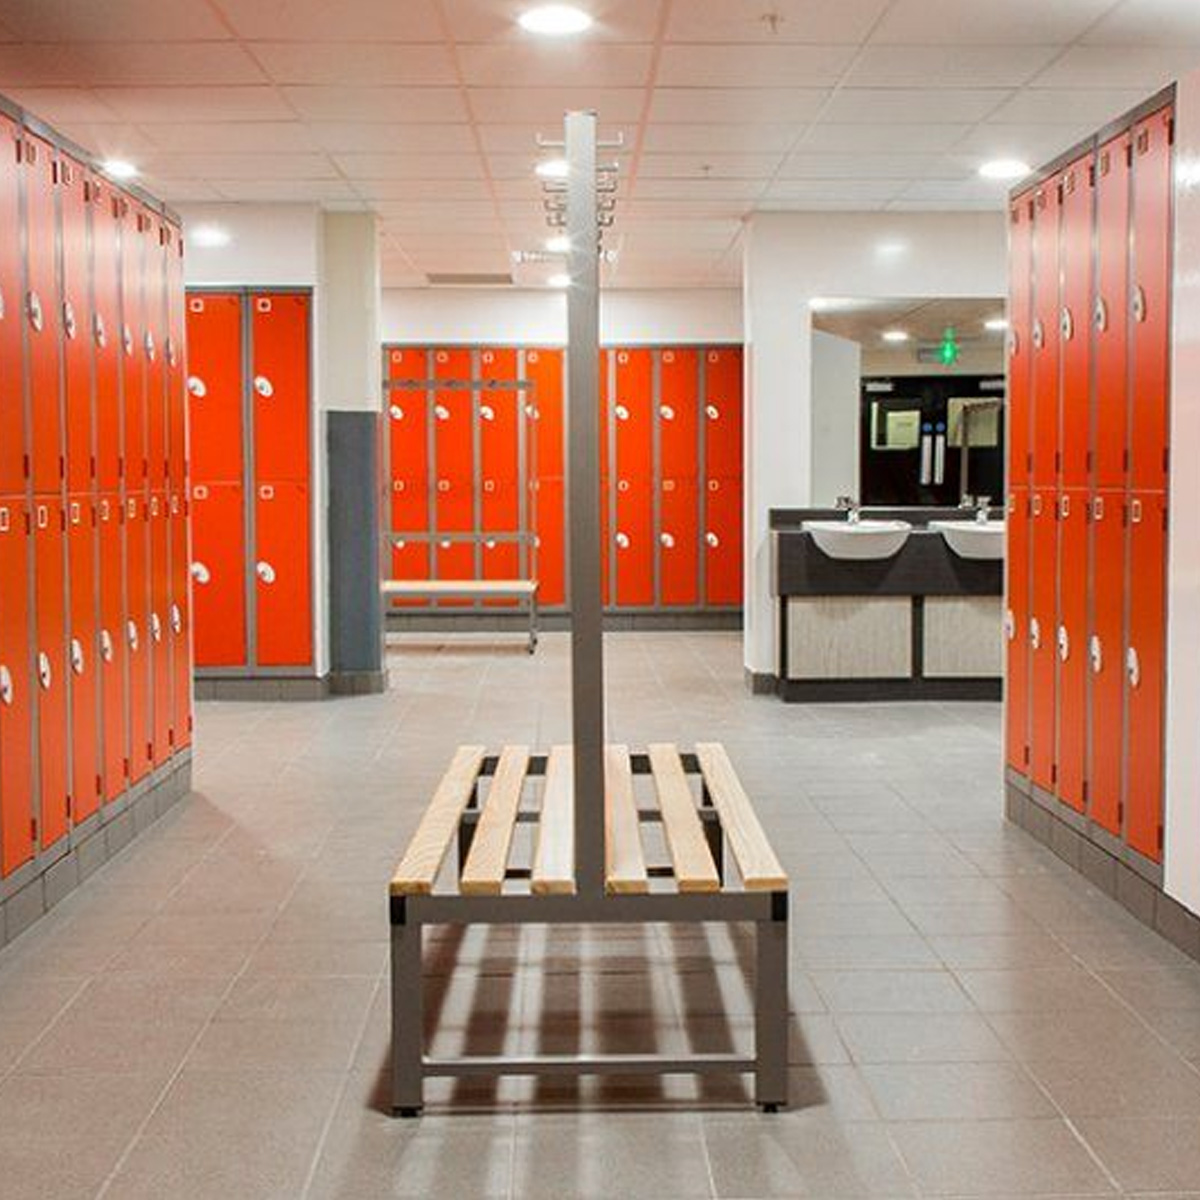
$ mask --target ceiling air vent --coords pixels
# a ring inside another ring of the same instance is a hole
[[[512,286],[513,280],[511,273],[497,272],[471,272],[451,273],[427,273],[427,282],[433,286],[460,286],[487,287]]]

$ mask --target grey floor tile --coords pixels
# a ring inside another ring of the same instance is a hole
[[[1158,1119],[1125,1118],[1084,1119],[1078,1122],[1080,1133],[1126,1192],[1166,1193],[1193,1190],[1200,1186],[1200,1121],[1193,1117]]]
[[[1005,1061],[1013,1056],[982,1015],[974,1012],[928,1014],[898,1013],[843,1013],[835,1018],[838,1030],[854,1061],[860,1063],[978,1063]]]
[[[923,971],[844,970],[812,972],[814,983],[833,1013],[958,1013],[970,1011],[971,1003],[957,980],[950,972],[937,970]]]
[[[860,1070],[883,1118],[893,1121],[931,1120],[963,1120],[978,1121],[1049,1117],[1056,1113],[1049,1099],[1022,1067],[1012,1062],[983,1061],[951,1063],[900,1063],[863,1065]]]

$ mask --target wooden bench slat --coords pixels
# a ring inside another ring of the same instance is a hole
[[[635,803],[629,751],[624,745],[607,745],[605,752],[606,890],[613,894],[642,894],[649,890],[648,877],[640,830],[640,823]]]
[[[505,746],[501,754],[472,840],[470,851],[460,877],[460,892],[466,895],[493,895],[502,893],[510,848],[529,762],[529,746]]]
[[[484,759],[485,746],[465,745],[458,748],[401,860],[396,869],[390,887],[392,895],[429,894],[474,788]]]
[[[787,889],[788,879],[760,824],[750,801],[739,780],[723,745],[719,743],[697,743],[696,753],[706,785],[720,819],[747,890],[763,890],[780,891]]]
[[[677,749],[672,744],[652,744],[648,747],[652,773],[679,892],[715,892],[720,890],[720,880]]]
[[[552,748],[548,756],[530,890],[536,894],[573,894],[575,890],[574,849],[574,770],[572,746],[558,745]]]

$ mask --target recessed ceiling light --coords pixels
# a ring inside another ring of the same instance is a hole
[[[111,178],[119,180],[129,180],[137,177],[139,172],[136,166],[126,160],[118,159],[107,159],[100,165],[103,172]]]
[[[566,288],[570,286],[571,280],[569,275],[565,273],[558,273],[550,276],[547,281],[549,286],[555,288]]]
[[[569,252],[571,247],[571,241],[569,236],[564,234],[552,236],[545,241],[544,247],[547,252],[553,254],[565,254]]]
[[[891,343],[902,343],[909,341],[909,335],[906,331],[897,329],[883,331],[882,337],[884,341]]]
[[[982,178],[990,180],[1013,181],[1024,177],[1031,173],[1031,167],[1025,162],[1015,159],[997,159],[983,163],[979,169],[979,174]]]
[[[896,257],[903,253],[909,248],[906,242],[898,240],[887,240],[879,243],[876,248],[877,254],[882,257]]]
[[[535,168],[535,172],[540,178],[550,180],[559,180],[566,179],[569,174],[569,164],[564,157],[540,161]]]
[[[189,231],[189,239],[193,245],[205,248],[214,248],[226,246],[232,241],[229,231],[217,225],[197,225]]]
[[[985,320],[984,327],[988,332],[1003,332],[1007,330],[1009,325],[1008,320],[1004,317],[996,317]]]
[[[528,32],[543,36],[558,37],[582,33],[592,26],[593,20],[589,14],[573,6],[562,4],[548,4],[526,10],[518,18],[519,25]]]

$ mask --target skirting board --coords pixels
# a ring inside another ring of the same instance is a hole
[[[394,610],[386,614],[385,625],[388,633],[527,632],[530,619],[524,613],[424,612],[406,612]],[[604,631],[740,631],[744,625],[741,610],[715,610],[706,612],[610,612],[603,616]],[[570,613],[538,610],[539,631],[568,632],[571,627]]]
[[[1106,895],[1114,899],[1136,918],[1194,959],[1200,961],[1200,916],[1192,913],[1166,894],[1162,889],[1085,832],[1064,820],[1011,781],[1005,781],[1005,806],[1007,818],[1044,845]]]
[[[118,803],[98,814],[99,820],[89,821],[87,833],[72,837],[65,852],[0,901],[0,945],[7,944],[31,926],[191,791],[192,763],[190,751],[184,751],[171,762],[123,807]]]
[[[258,702],[271,701],[308,701],[323,700],[332,694],[329,677],[280,677],[196,676],[194,683],[194,692],[196,701],[209,701],[213,700]]]

